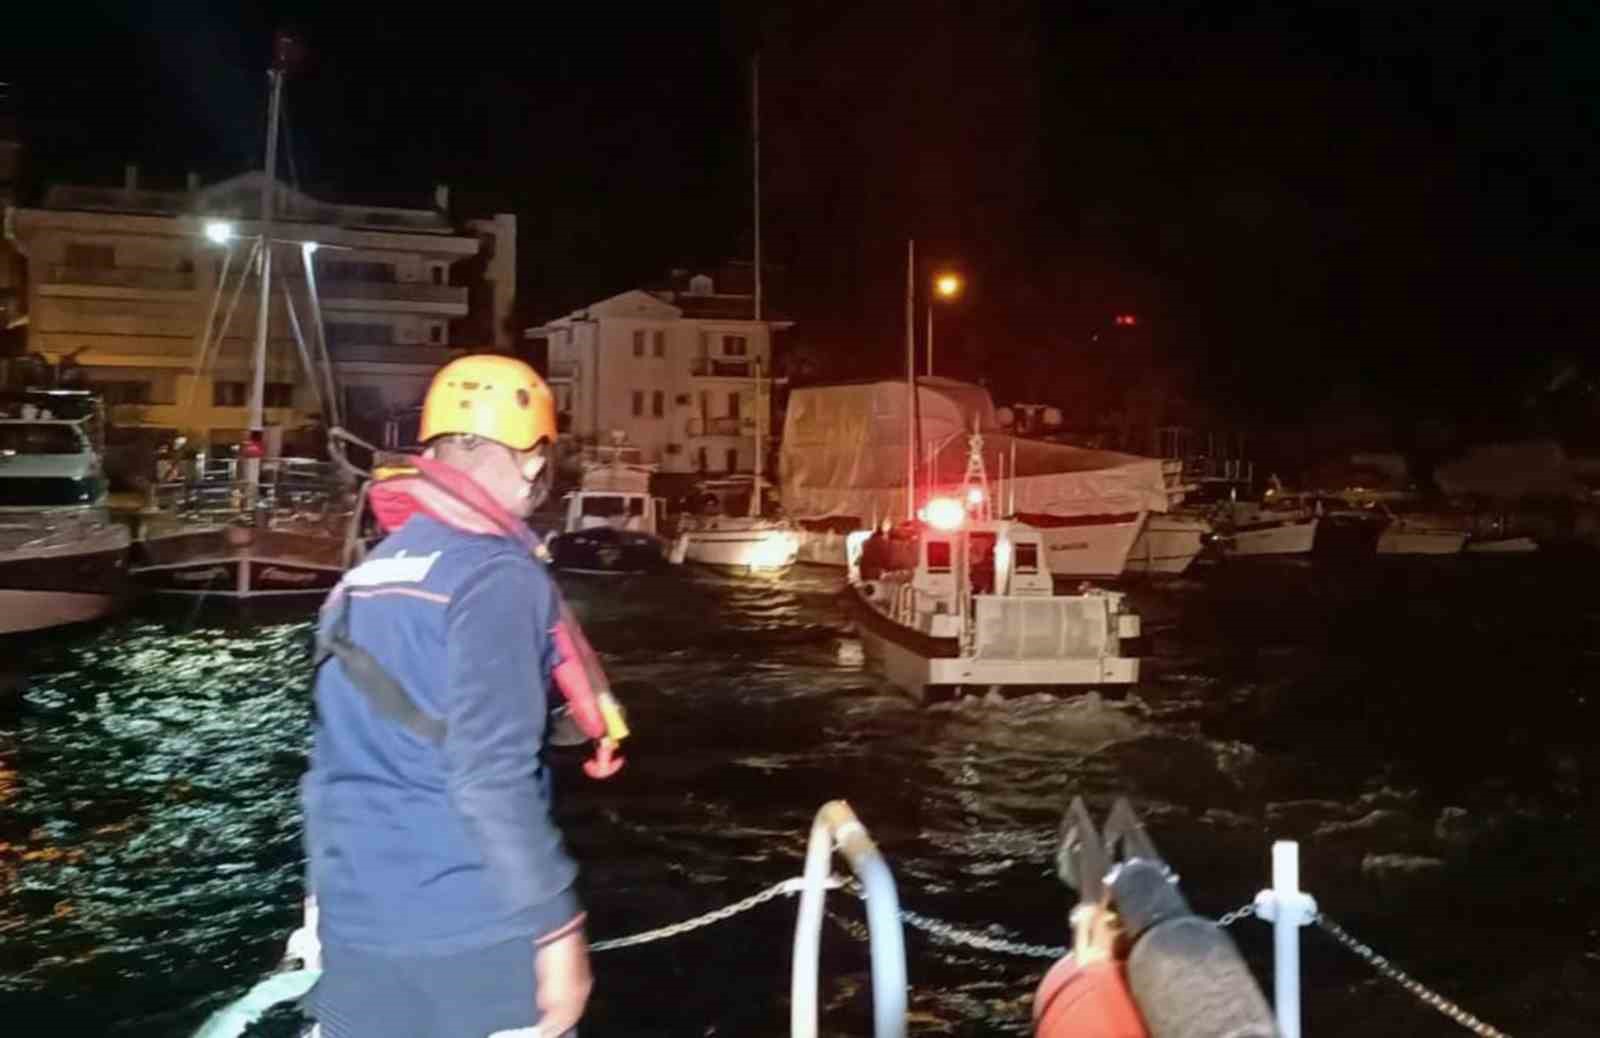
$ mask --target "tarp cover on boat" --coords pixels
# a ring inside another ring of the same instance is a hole
[[[1434,475],[1440,489],[1450,495],[1469,495],[1511,500],[1529,497],[1580,497],[1585,491],[1561,445],[1554,440],[1532,440],[1523,442],[1486,444],[1471,448],[1459,459],[1437,466]]]
[[[1017,513],[1074,516],[1168,510],[1161,460],[1015,437],[1000,429],[986,388],[946,378],[919,379],[923,468],[918,474],[919,499],[928,497],[924,485],[929,457],[934,459],[935,485],[948,489],[961,486],[968,459],[968,436],[975,424],[983,438],[983,454],[992,492],[1009,503],[1014,490]],[[885,380],[794,389],[790,395],[781,454],[782,502],[789,516],[807,520],[852,516],[864,522],[905,515],[909,392],[904,381]],[[999,481],[1003,461],[1007,479]]]

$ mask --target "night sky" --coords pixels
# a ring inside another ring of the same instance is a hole
[[[6,68],[22,109],[32,187],[56,180],[119,181],[123,162],[139,162],[146,183],[179,183],[188,168],[217,179],[259,162],[267,55],[274,26],[297,26],[307,53],[290,82],[289,121],[297,180],[314,195],[429,205],[434,182],[450,182],[458,210],[511,209],[521,218],[520,310],[534,320],[654,279],[671,266],[750,255],[748,57],[761,49],[765,255],[771,296],[799,324],[788,340],[814,373],[843,376],[894,372],[901,359],[905,238],[969,275],[969,295],[937,313],[940,372],[989,379],[1002,398],[1047,396],[1082,414],[1127,403],[1131,385],[1194,417],[1246,422],[1367,411],[1405,422],[1466,419],[1485,431],[1522,420],[1530,390],[1569,357],[1593,366],[1600,213],[1594,123],[1600,98],[1600,29],[1594,4],[1319,4],[1308,14],[1255,5],[1029,2],[815,3],[527,6],[511,16],[471,4],[433,5],[418,14],[358,3],[72,5],[8,34]],[[1114,328],[1116,313],[1139,314],[1135,330]]]

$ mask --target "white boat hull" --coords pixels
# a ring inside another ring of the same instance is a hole
[[[122,597],[114,593],[97,593],[0,589],[0,634],[24,633],[100,619],[114,612],[121,605]]]
[[[684,538],[683,559],[687,562],[726,571],[744,574],[779,574],[793,566],[798,554],[800,541],[796,531],[784,528],[735,528],[729,529],[689,530],[680,535]]]
[[[1126,569],[1131,550],[1141,531],[1145,516],[1141,513],[1130,513],[1122,516],[1096,517],[1097,521],[1056,525],[1045,519],[1025,517],[1021,520],[1039,529],[1051,573],[1058,578],[1082,577],[1108,579],[1120,577]]]
[[[1230,557],[1270,556],[1306,554],[1312,551],[1320,519],[1312,517],[1233,531],[1224,551]]]
[[[4,531],[15,544],[0,550],[0,634],[27,632],[98,619],[114,611],[123,603],[130,536],[126,528],[109,520],[96,522],[88,512],[83,520],[67,519],[59,527],[30,529],[25,519],[22,528]]]
[[[1398,524],[1392,524],[1379,535],[1376,550],[1379,555],[1452,555],[1461,553],[1469,535],[1466,531],[1407,528]]]
[[[1203,519],[1185,516],[1154,514],[1148,516],[1144,528],[1139,534],[1128,554],[1125,569],[1131,573],[1176,575],[1185,572],[1202,550],[1205,537],[1211,532],[1211,525]]]
[[[929,698],[930,690],[943,686],[1072,686],[1087,687],[1136,683],[1139,675],[1139,659],[1130,657],[1109,657],[1040,661],[975,659],[970,657],[930,658],[863,626],[860,633],[865,657],[888,681],[920,701]]]
[[[843,568],[847,566],[846,534],[828,531],[802,529],[798,531],[799,543],[797,563]]]
[[[1523,554],[1537,552],[1539,548],[1538,543],[1529,537],[1515,537],[1481,541],[1469,540],[1464,549],[1467,553],[1488,554]]]

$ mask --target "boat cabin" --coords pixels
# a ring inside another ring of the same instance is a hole
[[[584,460],[580,488],[565,495],[566,509],[564,531],[570,533],[603,527],[624,531],[656,534],[661,502],[650,493],[649,482],[655,467],[638,462],[638,449],[631,447],[587,448]]]

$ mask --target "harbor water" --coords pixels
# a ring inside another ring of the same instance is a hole
[[[1145,679],[1125,698],[1031,695],[917,707],[864,669],[860,646],[836,604],[837,572],[801,569],[782,581],[742,582],[682,571],[650,578],[566,580],[564,586],[631,714],[627,768],[606,783],[583,778],[575,756],[556,759],[560,817],[581,867],[592,939],[615,937],[700,915],[799,872],[810,817],[825,799],[847,798],[890,858],[905,908],[1009,940],[1062,945],[1071,897],[1053,875],[1060,812],[1079,793],[1102,813],[1116,794],[1131,797],[1197,910],[1215,916],[1248,902],[1267,881],[1272,839],[1300,839],[1304,886],[1327,913],[1390,960],[1515,1036],[1591,1035],[1600,1019],[1600,684],[1600,565],[1590,559],[1537,558],[1238,564],[1198,567],[1184,579],[1130,585],[1146,631]],[[296,789],[308,741],[308,613],[255,614],[245,623],[207,607],[127,616],[103,627],[11,642],[0,662],[0,1018],[47,1034],[180,1036],[274,965],[298,916],[302,869]],[[664,942],[595,954],[596,987],[585,1036],[785,1035],[793,901],[782,898],[721,924]],[[908,938],[913,1034],[1027,1034],[1031,994],[1048,961],[979,952],[913,931]],[[1307,1036],[1466,1034],[1313,928],[1302,936]],[[832,1035],[870,1034],[870,986],[860,904],[835,894],[823,948],[823,1030]],[[1271,931],[1249,918],[1232,929],[1269,993]],[[293,1014],[277,1014],[260,1033],[294,1034]]]

